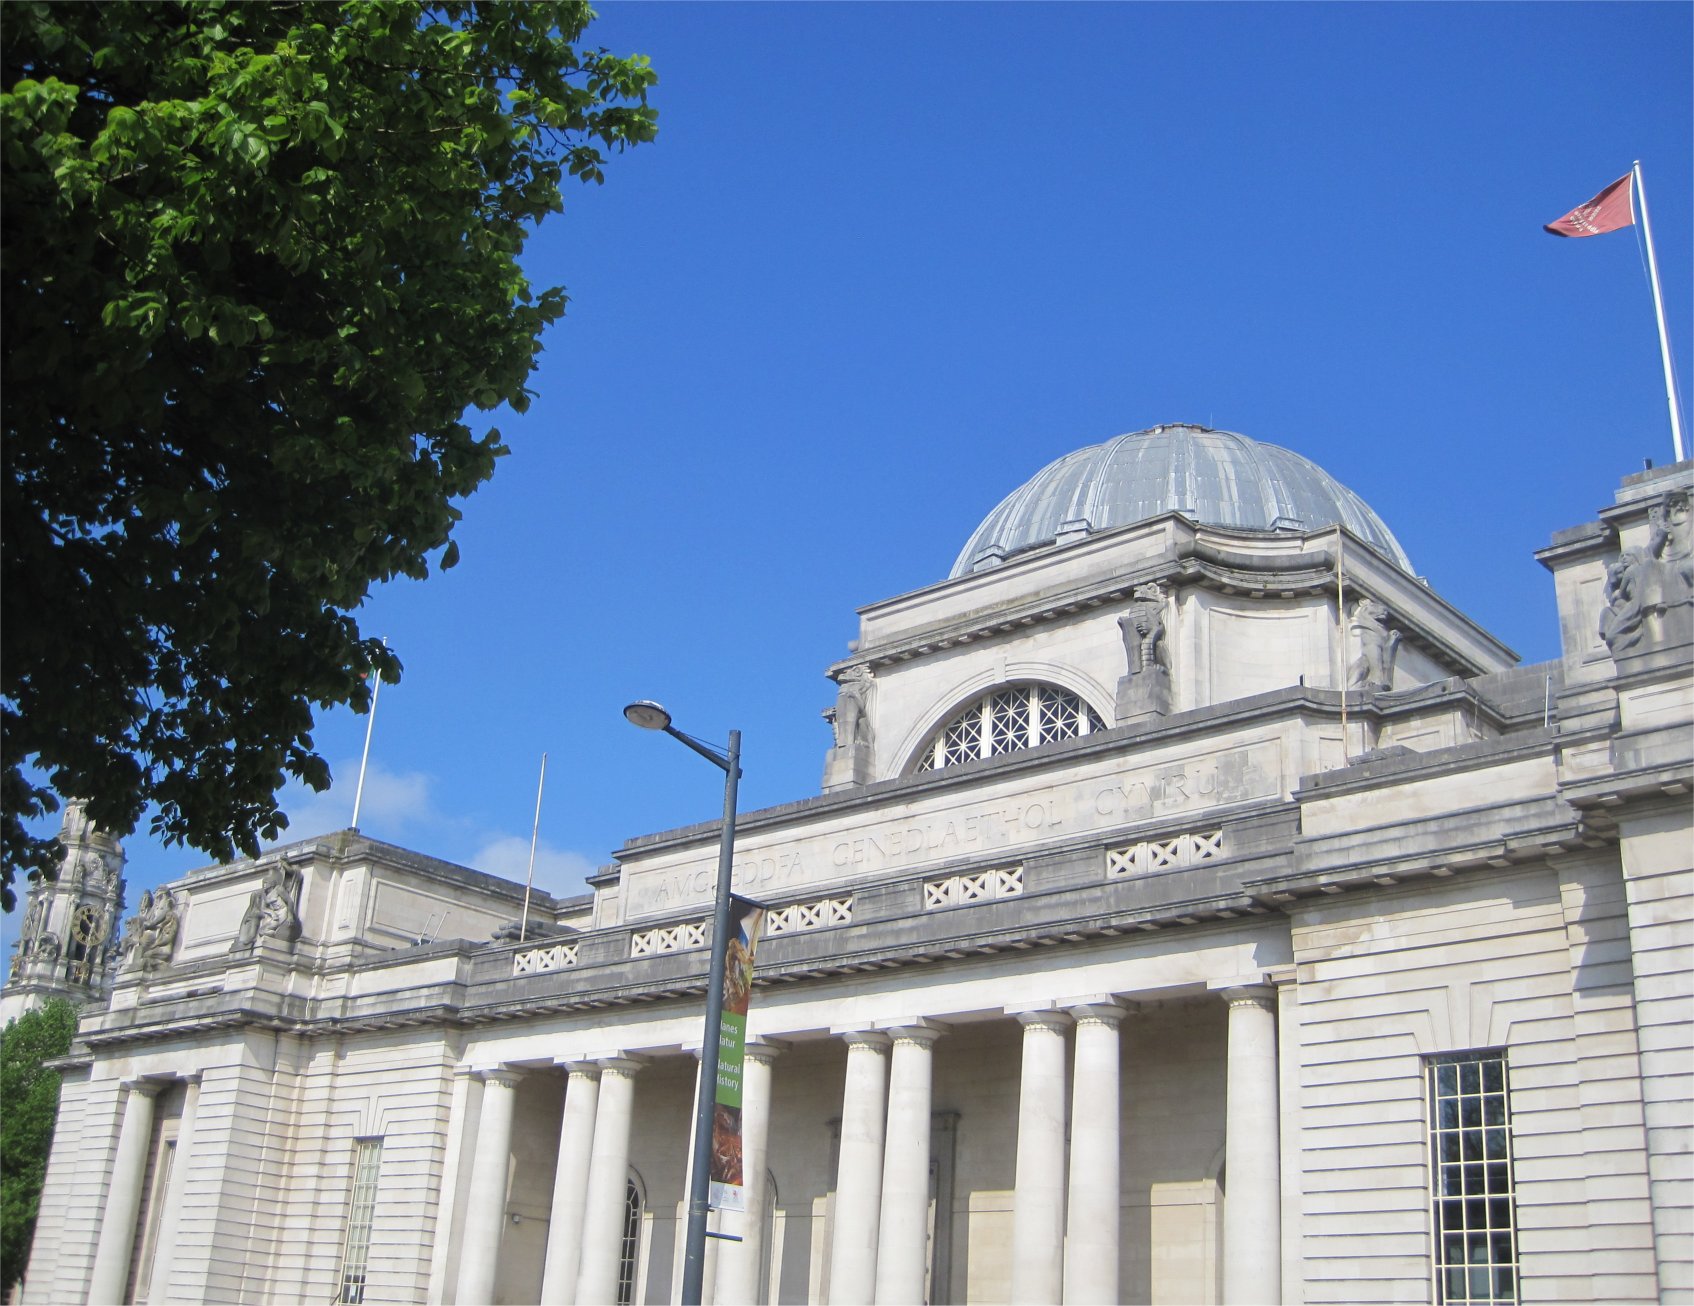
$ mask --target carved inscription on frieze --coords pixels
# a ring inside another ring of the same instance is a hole
[[[915,804],[900,816],[865,819],[846,826],[836,821],[784,841],[762,844],[749,840],[737,849],[733,871],[734,892],[774,903],[817,883],[836,883],[999,849],[1019,849],[1056,839],[1277,795],[1282,785],[1280,744],[1267,740],[1220,752],[1127,770],[1092,770],[1065,783],[962,804],[944,799],[927,806]],[[710,901],[716,874],[715,847],[672,866],[627,866],[624,878],[628,919],[673,912]]]

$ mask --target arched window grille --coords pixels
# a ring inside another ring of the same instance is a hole
[[[633,1177],[627,1181],[625,1199],[625,1214],[621,1241],[617,1296],[618,1306],[633,1306],[635,1298],[643,1201],[641,1189]]]
[[[1074,693],[1049,684],[1029,683],[1002,687],[982,697],[949,720],[920,752],[912,770],[923,772],[1031,748],[1104,729],[1104,723],[1088,704]]]

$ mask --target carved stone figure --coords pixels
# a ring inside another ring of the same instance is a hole
[[[1638,597],[1650,639],[1655,643],[1679,642],[1694,636],[1694,541],[1691,537],[1691,513],[1688,495],[1679,493],[1669,496],[1649,510],[1649,534],[1646,558],[1641,569]]]
[[[1607,606],[1602,610],[1599,620],[1599,633],[1613,656],[1627,652],[1639,645],[1643,636],[1643,614],[1639,595],[1641,571],[1646,560],[1640,551],[1632,549],[1623,552],[1608,565],[1604,591]]]
[[[1119,681],[1116,704],[1116,720],[1118,724],[1169,714],[1173,705],[1168,650],[1166,642],[1166,592],[1158,582],[1148,582],[1134,587],[1131,604],[1117,619],[1125,653],[1126,673]]]
[[[129,921],[123,945],[126,958],[126,968],[153,972],[169,966],[180,924],[178,908],[169,888],[160,888],[156,893],[144,891],[137,914]]]
[[[48,963],[57,962],[61,952],[61,942],[53,931],[44,931],[39,936],[36,946],[37,956],[43,961]]]
[[[865,782],[869,780],[873,751],[873,732],[869,708],[873,677],[867,667],[857,666],[848,669],[840,676],[838,699],[834,706],[824,710],[823,715],[833,728],[834,744],[826,758],[824,785],[826,791]]]
[[[1384,691],[1392,687],[1394,664],[1402,633],[1387,628],[1388,608],[1378,600],[1364,597],[1353,606],[1350,624],[1359,651],[1349,669],[1348,688]]]
[[[259,938],[273,938],[291,946],[302,934],[297,910],[300,887],[298,872],[277,864],[269,869],[250,898],[231,949],[231,953],[252,950]]]
[[[1154,668],[1169,670],[1165,644],[1165,594],[1161,585],[1153,581],[1134,587],[1132,605],[1117,619],[1126,652],[1127,675],[1135,676]]]
[[[20,937],[25,947],[22,951],[33,949],[36,938],[44,923],[45,901],[39,897],[32,897],[20,929]]]
[[[852,667],[842,674],[837,704],[823,713],[834,729],[836,747],[843,748],[870,744],[872,728],[868,710],[868,701],[870,690],[870,671],[864,667]]]

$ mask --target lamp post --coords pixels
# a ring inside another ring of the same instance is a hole
[[[709,1198],[710,1151],[719,1063],[719,1044],[731,901],[732,865],[739,774],[740,732],[732,729],[725,753],[674,728],[668,711],[658,704],[645,700],[627,705],[623,714],[634,725],[668,734],[725,772],[724,814],[722,824],[707,987],[705,1021],[695,1110],[681,1303],[685,1306],[701,1306],[703,1293]]]

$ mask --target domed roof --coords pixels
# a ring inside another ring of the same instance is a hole
[[[1410,574],[1414,568],[1387,526],[1361,498],[1311,461],[1286,449],[1234,433],[1174,423],[1128,434],[1070,453],[1046,466],[992,510],[966,543],[949,575],[956,578],[976,570],[987,558],[1053,542],[1064,528],[1083,521],[1093,533],[1178,511],[1198,523],[1239,529],[1313,531],[1340,523]]]

